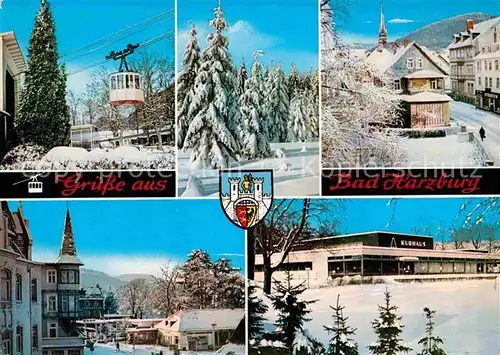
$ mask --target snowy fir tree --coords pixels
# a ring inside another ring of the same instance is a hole
[[[291,101],[290,108],[290,116],[288,124],[289,125],[288,129],[289,141],[294,142],[305,142],[307,139],[307,126],[306,97],[303,92],[297,92]]]
[[[217,308],[244,308],[245,304],[245,282],[242,275],[234,272],[234,269],[229,260],[224,258],[222,258],[213,263],[212,269],[213,269],[214,282],[211,288],[210,292],[213,296],[213,306]]]
[[[240,96],[239,103],[243,128],[241,135],[241,149],[242,155],[251,160],[269,157],[271,153],[266,131],[266,125],[264,121],[262,106],[264,100],[263,97],[264,83],[262,74],[263,68],[258,58],[262,51],[256,51],[254,54],[254,62],[252,66],[250,78],[247,79],[245,85],[245,92]]]
[[[259,339],[262,334],[263,330],[263,321],[265,320],[264,315],[267,312],[268,308],[260,298],[256,294],[257,289],[257,285],[251,280],[249,280],[248,287],[248,333],[249,339]]]
[[[224,168],[229,166],[231,159],[237,160],[236,155],[240,149],[236,140],[239,135],[240,120],[235,87],[237,86],[236,72],[232,64],[231,57],[228,51],[229,42],[223,33],[228,27],[222,9],[219,7],[214,10],[215,17],[209,24],[215,31],[208,36],[208,46],[203,52],[201,58],[201,65],[195,81],[195,95],[189,109],[188,115],[193,118],[187,131],[184,143],[184,149],[192,149],[190,160],[192,169],[213,168]]]
[[[192,118],[188,115],[190,106],[193,101],[194,95],[194,88],[196,76],[200,66],[200,48],[197,39],[197,32],[193,23],[189,32],[189,39],[185,49],[182,64],[182,70],[178,76],[177,83],[177,99],[178,103],[177,124],[177,140],[178,148],[183,148],[186,133]]]
[[[309,301],[301,300],[301,296],[306,289],[305,282],[295,286],[292,285],[292,278],[290,272],[286,272],[286,277],[284,282],[276,281],[275,285],[276,289],[276,293],[270,296],[273,307],[277,313],[277,320],[275,324],[278,329],[277,332],[281,341],[289,350],[289,354],[293,355],[293,345],[297,336],[302,334],[304,323],[310,320],[306,316],[311,312],[307,307],[316,301]]]
[[[427,319],[425,331],[425,335],[418,343],[423,347],[422,351],[417,354],[420,355],[446,355],[445,351],[441,347],[444,343],[442,339],[438,336],[434,334],[434,328],[435,324],[433,319],[436,312],[426,307],[423,309],[426,319]]]
[[[268,76],[265,81],[264,114],[268,128],[267,130],[270,142],[286,142],[288,137],[289,101],[286,77],[281,63],[276,66],[270,67]]]
[[[347,324],[348,317],[344,316],[344,312],[345,306],[340,305],[339,299],[340,295],[338,295],[336,306],[329,306],[334,311],[332,324],[328,326],[324,326],[325,330],[329,333],[330,337],[329,347],[326,355],[355,355],[359,354],[357,345],[352,338],[356,331],[356,329],[351,327]]]
[[[190,308],[206,308],[212,306],[213,293],[213,289],[212,285],[216,282],[212,270],[212,263],[210,257],[206,251],[200,250],[194,250],[189,254],[186,262],[181,268],[184,279],[184,289],[189,298],[186,306]]]
[[[316,71],[310,79],[310,86],[306,93],[306,109],[307,135],[309,139],[319,138],[319,81],[318,72]]]
[[[368,348],[371,354],[380,355],[393,355],[410,352],[412,349],[404,344],[401,335],[403,326],[400,322],[402,318],[401,316],[397,316],[397,306],[391,304],[391,293],[386,289],[385,293],[385,305],[378,305],[379,313],[379,318],[374,320],[372,324],[373,329],[377,337],[377,341],[373,342]]]
[[[301,80],[295,64],[293,63],[292,62],[290,72],[288,78],[287,87],[288,85],[288,96],[291,102],[297,92],[299,92],[301,84]]]
[[[237,93],[238,95],[242,95],[245,91],[245,85],[247,78],[248,80],[248,75],[246,67],[245,59],[243,57],[242,60],[238,73],[238,82]]]
[[[58,63],[58,51],[55,30],[55,25],[48,0],[42,0],[39,11],[36,17],[28,48],[28,68],[25,74],[25,83],[20,102],[18,119],[16,123],[16,131],[22,143],[33,143],[49,149],[58,146],[68,146],[70,141],[70,111],[66,101],[66,84],[67,76],[64,67],[60,67]]]

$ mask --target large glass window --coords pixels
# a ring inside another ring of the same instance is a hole
[[[55,323],[50,323],[49,326],[48,332],[49,338],[56,338],[57,336],[57,324]]]
[[[49,295],[48,298],[48,303],[47,301],[48,308],[48,312],[56,312],[57,310],[57,299],[56,295]]]
[[[5,269],[1,271],[0,278],[0,284],[1,300],[4,301],[11,301],[11,282],[12,282],[11,278],[11,274],[9,270]]]
[[[16,349],[18,353],[22,354],[23,352],[23,329],[21,326],[17,326],[16,331]]]
[[[48,270],[47,273],[47,283],[51,284],[55,284],[57,282],[56,271],[57,270]]]

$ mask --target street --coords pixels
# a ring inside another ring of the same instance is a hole
[[[473,131],[475,135],[479,137],[479,130],[481,126],[484,127],[486,133],[486,137],[483,143],[484,146],[494,160],[496,166],[500,166],[500,116],[494,114],[489,112],[478,109],[471,105],[456,101],[452,103],[451,116],[454,121],[462,125],[466,125],[469,131]]]

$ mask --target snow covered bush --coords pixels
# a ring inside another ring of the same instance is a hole
[[[275,151],[275,157],[281,159],[287,158],[286,157],[286,150],[282,148],[277,148]]]
[[[5,169],[12,169],[9,167],[15,166],[28,161],[34,161],[41,160],[45,155],[47,153],[47,149],[43,147],[38,145],[28,144],[24,144],[16,147],[11,150],[5,155],[0,164],[0,168]]]

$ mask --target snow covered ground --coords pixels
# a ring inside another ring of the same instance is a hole
[[[500,354],[500,280],[475,280],[455,282],[437,282],[401,284],[394,282],[387,284],[346,286],[307,290],[302,297],[308,300],[319,300],[311,306],[313,312],[308,317],[312,319],[305,327],[313,336],[324,343],[328,343],[328,335],[322,327],[331,321],[332,312],[329,306],[335,304],[338,293],[341,304],[345,305],[344,315],[349,317],[348,323],[357,329],[355,339],[359,345],[360,354],[369,354],[366,348],[375,338],[370,322],[378,317],[377,305],[384,302],[384,292],[387,287],[391,293],[393,304],[399,307],[398,313],[402,318],[404,341],[413,348],[412,355],[421,350],[418,341],[423,337],[426,319],[423,314],[423,308],[428,307],[432,310],[436,310],[435,323],[436,321],[435,333],[444,339],[444,349],[447,354],[490,355]],[[272,324],[277,316],[270,310],[267,316]],[[268,329],[273,328],[268,324]]]
[[[271,149],[273,153],[273,157],[258,161],[243,161],[231,169],[273,169],[274,187],[274,197],[319,195],[319,142],[310,142],[308,143],[277,143],[271,144]],[[178,156],[178,192],[179,196],[190,197],[208,196],[219,197],[219,170],[208,170],[196,171],[195,176],[203,183],[199,193],[189,189],[185,194],[187,184],[191,173],[189,165],[189,161],[190,151],[179,151]],[[286,164],[288,164],[288,170],[284,169],[283,162],[281,159],[274,157],[277,149],[284,150],[286,155]]]
[[[473,144],[468,142],[459,142],[458,135],[449,135],[445,137],[431,138],[405,139],[403,147],[407,152],[407,167],[475,167],[484,165],[478,157],[478,152]]]
[[[135,351],[131,345],[120,343],[120,351],[116,353],[115,347],[113,343],[109,343],[107,344],[96,344],[94,348],[94,352],[92,352],[86,347],[84,351],[84,355],[152,355],[152,353],[158,354],[161,350],[164,355],[174,355],[173,351],[167,349],[166,347],[149,345],[135,345]],[[224,355],[228,352],[223,351],[215,353],[211,351],[196,352],[192,351],[181,351],[181,355],[211,355],[215,354],[220,355]],[[227,347],[228,351],[234,351],[236,355],[244,355],[244,350],[241,350],[242,347],[232,346],[231,348]]]

